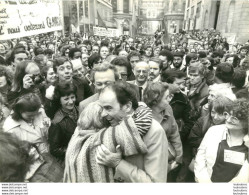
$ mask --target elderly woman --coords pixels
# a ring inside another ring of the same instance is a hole
[[[13,106],[13,112],[6,120],[3,126],[3,130],[8,133],[22,141],[26,142],[31,145],[29,153],[33,160],[29,170],[25,177],[25,181],[36,182],[57,182],[61,181],[62,177],[62,169],[56,161],[52,157],[49,153],[48,136],[48,129],[50,124],[44,115],[41,106],[41,102],[39,98],[36,94],[29,93],[18,98],[15,102]]]
[[[194,169],[196,180],[198,182],[243,182],[248,183],[248,149],[244,143],[243,139],[248,133],[248,104],[247,100],[243,99],[239,99],[234,103],[231,111],[223,113],[226,117],[226,121],[224,125],[219,125],[211,127],[207,132],[204,138],[201,143],[196,156],[196,161]]]
[[[114,182],[114,169],[98,164],[96,157],[97,146],[104,144],[107,148],[113,152],[117,152],[121,153],[125,156],[131,156],[137,154],[144,154],[147,152],[147,148],[142,138],[150,128],[152,120],[151,110],[147,108],[141,107],[137,109],[132,117],[130,116],[115,127],[106,127],[110,125],[102,117],[102,108],[98,102],[93,102],[86,107],[81,114],[79,119],[77,128],[69,144],[66,156],[65,165],[64,182]]]
[[[182,161],[183,150],[182,149],[182,143],[180,137],[177,124],[174,117],[172,109],[169,103],[173,96],[170,92],[168,85],[161,83],[149,83],[144,92],[144,101],[152,110],[153,118],[159,122],[165,131],[169,144],[169,159],[168,159],[171,164],[171,169],[173,169],[176,165],[181,163]]]
[[[79,117],[78,109],[75,105],[76,99],[76,90],[74,86],[69,84],[59,84],[55,86],[53,101],[53,103],[54,107],[58,108],[58,109],[52,121],[52,124],[49,129],[49,137],[50,151],[52,155],[62,162],[64,161],[66,150],[69,142],[72,136],[77,125],[78,115]]]

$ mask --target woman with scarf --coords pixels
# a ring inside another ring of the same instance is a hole
[[[72,84],[57,84],[54,91],[53,104],[54,107],[58,108],[56,113],[52,121],[52,123],[49,129],[49,134],[48,139],[49,137],[50,150],[51,154],[55,157],[61,162],[62,162],[63,164],[68,144],[72,136],[77,125],[78,115],[79,117],[78,109],[75,105],[76,99],[76,91],[75,86],[74,88]]]

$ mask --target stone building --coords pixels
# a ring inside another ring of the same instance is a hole
[[[168,33],[170,34],[175,33],[177,33],[183,30],[184,12],[185,8],[186,0],[165,0],[164,15],[164,24]]]
[[[120,34],[130,35],[131,36],[135,36],[137,30],[137,26],[138,8],[138,0],[112,0],[113,10],[113,15],[114,23],[116,27],[120,32]]]
[[[207,0],[186,0],[185,14],[184,21],[184,29],[188,31],[193,30],[211,29],[211,28],[219,30],[224,36],[230,38],[231,43],[237,42],[242,43],[249,39],[249,0],[211,0],[213,1]]]

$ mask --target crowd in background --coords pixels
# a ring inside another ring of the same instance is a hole
[[[73,34],[59,36],[52,33],[43,34],[0,42],[0,175],[1,182],[126,182],[248,182],[248,113],[249,61],[249,40],[242,44],[229,44],[222,34],[214,30],[205,30],[201,31],[175,33],[167,39],[165,33],[157,31],[154,36],[132,37],[124,35],[114,38]]]

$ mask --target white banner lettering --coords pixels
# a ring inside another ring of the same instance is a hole
[[[62,30],[61,13],[61,0],[0,0],[0,40],[5,40],[15,38],[23,37],[43,33],[60,30]]]

